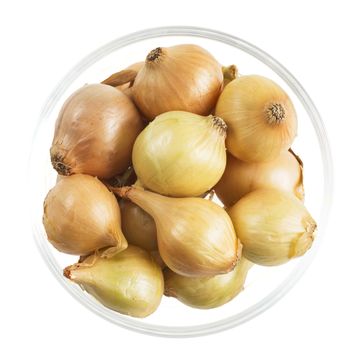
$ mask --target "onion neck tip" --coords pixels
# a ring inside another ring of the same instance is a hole
[[[268,124],[279,124],[284,121],[286,117],[286,113],[285,109],[281,103],[270,103],[265,110],[267,120]]]
[[[64,158],[59,155],[53,155],[51,158],[51,162],[53,167],[57,172],[59,175],[68,176],[72,175],[72,171],[71,167],[64,163],[63,159]]]
[[[238,70],[236,66],[234,65],[229,65],[231,66],[226,66],[222,67],[222,70],[224,78],[227,82],[228,83],[233,80],[237,78],[238,76]]]
[[[313,241],[314,239],[314,235],[317,228],[317,224],[314,222],[309,222],[306,227],[306,232],[310,237]]]
[[[152,62],[155,61],[161,56],[162,52],[163,52],[161,47],[158,47],[149,52],[146,58],[147,63],[148,62]]]
[[[63,271],[64,278],[65,277],[69,279],[71,279],[71,270],[69,265],[68,267],[66,267]]]
[[[130,190],[132,190],[132,187],[130,186],[118,187],[108,186],[110,190],[114,193],[118,195],[118,197],[123,198],[128,198],[128,195],[127,195]]]
[[[215,116],[211,116],[213,124],[214,127],[218,129],[221,134],[226,135],[227,129],[227,125],[223,119],[219,117]]]

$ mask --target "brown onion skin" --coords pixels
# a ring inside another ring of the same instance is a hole
[[[247,194],[255,190],[267,188],[275,189],[289,192],[301,200],[304,200],[303,175],[303,169],[298,157],[291,151],[287,151],[282,153],[274,160],[269,162],[253,163],[244,162],[236,158],[227,151],[227,161],[225,171],[219,182],[215,185],[214,189],[216,194],[226,207],[232,206],[240,199]]]
[[[87,174],[101,178],[110,178],[125,171],[131,162],[131,155],[133,144],[138,134],[142,131],[144,124],[137,109],[129,97],[117,89],[103,84],[93,84],[82,87],[69,97],[63,106],[56,122],[54,137],[50,151],[52,164],[59,174],[68,175],[79,173]]]
[[[122,225],[122,229],[123,233],[129,244],[135,245],[144,249],[148,251],[155,251],[158,249],[157,240],[157,234],[155,222],[151,216],[138,206],[130,201],[126,200],[121,200],[120,205]]]

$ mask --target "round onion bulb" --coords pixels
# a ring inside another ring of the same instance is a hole
[[[72,281],[78,284],[87,292],[93,296],[105,306],[120,313],[136,317],[146,317],[155,311],[159,305],[164,291],[164,282],[161,268],[154,262],[150,254],[138,247],[130,246],[127,249],[108,259],[102,259],[101,257],[94,255],[88,257],[81,262],[65,268],[64,275]]]
[[[110,256],[126,248],[127,242],[121,230],[120,223],[120,210],[115,196],[96,178],[88,175],[78,174],[72,176],[62,177],[49,192],[45,198],[44,207],[43,223],[49,240],[55,248],[64,253],[84,256],[98,250],[108,247],[102,254],[104,256]]]
[[[144,65],[137,74],[132,89],[133,98],[135,102],[144,116],[151,120],[160,114],[170,111],[179,110],[190,112],[202,115],[208,115],[214,108],[218,97],[222,89],[223,79],[223,75],[221,66],[209,52],[199,46],[186,44],[169,47],[159,47],[151,51],[147,56]]]
[[[314,235],[316,228],[316,223],[307,210],[302,202],[293,195],[289,193],[272,189],[259,189],[248,194],[238,201],[235,205],[228,209],[228,213],[232,220],[238,236],[244,247],[243,252],[244,256],[252,262],[257,264],[270,266],[283,264],[296,257],[302,256],[311,246],[314,239]]]
[[[218,100],[215,111],[215,115],[222,118],[226,123],[228,127],[226,143],[228,151],[237,158],[243,161],[250,162],[257,162],[270,161],[278,157],[281,152],[289,149],[296,135],[297,129],[297,122],[296,113],[291,100],[283,89],[270,79],[256,75],[249,75],[236,78],[225,87]]]
[[[134,169],[140,182],[146,188],[161,194],[176,197],[188,197],[201,195],[212,188],[220,179],[225,169],[226,161],[225,141],[226,131],[225,123],[219,118],[213,116],[205,117],[196,114],[180,111],[174,111],[161,114],[145,128],[136,139],[133,149],[132,158]]]
[[[194,308],[207,309],[218,307],[228,302],[238,295],[243,289],[247,274],[253,264],[248,260],[242,257],[234,269],[226,274],[222,274],[211,277],[188,277],[177,274],[169,269],[164,270],[165,288],[164,294],[167,296],[174,297],[183,303]]]
[[[56,121],[55,132],[50,152],[52,165],[60,175],[69,175],[77,173],[82,173],[103,178],[110,178],[125,171],[131,163],[132,147],[137,136],[143,128],[143,123],[139,113],[130,98],[116,88],[102,84],[94,84],[84,86],[71,95],[64,104]]]
[[[122,230],[129,244],[135,245],[140,247],[148,251],[155,251],[158,249],[157,244],[156,226],[154,221],[152,217],[146,212],[138,206],[130,201],[126,200],[121,200],[120,203],[121,216],[122,226]]]

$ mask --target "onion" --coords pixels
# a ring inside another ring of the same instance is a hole
[[[149,53],[143,66],[138,73],[133,84],[132,89],[133,98],[143,115],[147,118],[151,120],[160,114],[170,111],[179,110],[185,111],[202,115],[208,115],[215,106],[218,97],[221,91],[223,82],[223,75],[221,66],[211,54],[199,46],[193,45],[178,45],[173,47],[163,48],[156,48]]]
[[[146,212],[138,206],[130,201],[126,200],[122,200],[120,203],[121,214],[122,224],[122,230],[129,244],[135,245],[140,247],[148,251],[155,251],[158,249],[157,245],[157,241],[156,228],[155,223],[152,217]]]
[[[293,194],[302,201],[304,197],[303,178],[303,166],[301,160],[291,151],[284,152],[274,160],[269,162],[251,163],[244,162],[232,156],[228,152],[227,157],[227,163],[225,171],[221,179],[214,188],[217,195],[226,207],[232,206],[242,197],[252,191],[263,188],[269,188],[283,190]]]
[[[243,253],[245,257],[254,263],[269,266],[279,265],[287,262],[291,259],[301,256],[311,247],[313,241],[316,228],[316,223],[301,201],[289,193],[272,189],[259,189],[248,194],[238,201],[235,205],[228,209],[228,213],[231,218],[238,236],[244,246]]]
[[[195,308],[205,309],[216,308],[228,302],[238,295],[243,289],[247,274],[253,264],[242,256],[240,260],[233,270],[225,274],[222,274],[211,277],[188,277],[177,274],[169,269],[164,269],[165,288],[164,295],[176,298],[185,304]]]
[[[297,128],[297,123],[296,114],[292,102],[284,90],[274,82],[264,77],[256,75],[238,77],[230,82],[224,89],[219,98],[216,106],[215,115],[222,118],[226,122],[228,129],[226,143],[228,151],[238,159],[249,162],[256,162],[269,161],[275,159],[283,151],[287,151],[290,147],[296,134]]]
[[[198,196],[209,190],[218,182],[224,171],[226,163],[225,141],[226,133],[226,125],[221,119],[213,116],[205,117],[191,113],[180,111],[163,113],[150,123],[138,136],[133,147],[132,158],[134,168],[138,178],[144,187],[161,194],[177,197],[183,197]]]
[[[102,256],[109,256],[126,248],[127,244],[120,227],[120,213],[118,204],[114,195],[96,178],[86,175],[79,174],[61,178],[56,184],[54,188],[50,190],[46,197],[44,204],[44,208],[43,223],[49,240],[54,247],[60,251],[68,254],[81,255],[83,256],[106,247],[111,247],[103,252]]]
[[[229,217],[224,209],[209,200],[201,198],[175,198],[167,197],[133,186],[134,187],[111,188],[120,197],[128,199],[136,204],[153,217],[156,225],[159,252],[166,265],[175,272],[182,275],[195,277],[206,276],[211,276],[231,271],[240,259],[242,247],[235,234],[235,230]]]
[[[50,152],[53,166],[60,175],[69,175],[77,173],[82,173],[105,178],[109,178],[125,171],[131,162],[131,154],[134,141],[143,128],[143,123],[138,111],[131,100],[119,90],[107,85],[99,84],[95,84],[82,87],[68,98],[61,110],[56,123],[55,134]]]
[[[146,317],[155,311],[159,305],[164,291],[164,283],[161,269],[148,252],[134,246],[129,246],[128,248],[112,257],[108,259],[101,259],[101,257],[94,255],[90,255],[81,262],[69,266],[64,269],[64,276],[78,284],[86,291],[107,307],[120,313],[136,317]]]

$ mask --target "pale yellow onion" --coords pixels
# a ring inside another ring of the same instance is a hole
[[[135,245],[140,247],[148,251],[152,251],[157,250],[157,243],[156,226],[154,221],[152,217],[146,212],[138,206],[130,201],[126,200],[122,200],[120,203],[121,216],[122,228],[123,233],[129,244]]]
[[[239,260],[241,253],[241,244],[237,238],[230,218],[223,208],[208,200],[201,198],[170,198],[136,187],[124,187],[112,189],[122,198],[127,198],[139,206],[152,216],[156,223],[158,247],[161,256],[167,266],[175,272],[185,276],[211,276],[231,271]]]
[[[218,307],[228,302],[238,295],[243,289],[247,274],[253,264],[248,260],[242,257],[234,269],[226,274],[217,275],[212,277],[188,277],[177,274],[169,269],[167,269],[163,272],[165,285],[164,293],[166,296],[175,297],[183,303],[195,308],[208,309]]]
[[[255,190],[263,188],[273,188],[289,192],[293,194],[302,201],[304,197],[303,178],[303,165],[299,158],[292,151],[287,151],[281,153],[277,158],[271,161],[267,162],[252,163],[244,162],[234,157],[228,153],[226,168],[224,174],[214,188],[217,195],[226,207],[230,207],[246,194]]]
[[[289,149],[296,135],[297,129],[297,120],[295,111],[292,102],[284,90],[278,85],[270,79],[256,75],[249,75],[236,78],[225,87],[218,100],[215,111],[215,115],[222,118],[226,123],[228,127],[226,143],[228,151],[238,159],[249,162],[256,162],[269,161],[277,158],[280,153]]]
[[[222,89],[223,77],[221,66],[211,54],[204,49],[196,45],[178,45],[173,47],[161,48],[159,47],[153,50],[148,54],[143,67],[139,71],[135,79],[132,89],[133,98],[141,111],[147,118],[151,120],[162,113],[175,110],[179,110],[186,111],[202,115],[208,115],[215,106],[218,97]]]
[[[65,268],[64,275],[71,280],[79,285],[86,291],[107,307],[120,313],[136,317],[146,317],[155,311],[159,305],[163,294],[164,286],[162,271],[147,252],[138,247],[130,246],[127,249],[119,253],[108,259],[102,259],[96,255],[87,257],[81,262]]]
[[[82,173],[105,178],[109,178],[117,174],[123,173],[131,163],[131,154],[134,141],[143,128],[144,125],[139,113],[130,98],[117,89],[103,84],[93,84],[84,86],[71,95],[66,101],[61,110],[55,126],[55,133],[50,152],[53,166],[60,175],[69,175],[77,173]]]
[[[181,197],[198,196],[210,189],[218,182],[224,171],[226,163],[225,141],[226,127],[220,118],[211,116],[205,117],[182,111],[175,111],[161,114],[145,128],[137,138],[133,147],[132,160],[135,171],[140,182],[147,188],[158,193],[175,197]]]
[[[282,264],[293,258],[303,255],[311,246],[314,239],[314,233],[316,229],[316,223],[300,200],[290,193],[271,189],[259,189],[248,194],[238,201],[235,205],[228,209],[228,213],[234,224],[238,236],[244,246],[243,253],[246,258],[257,264],[270,266]]]
[[[58,183],[50,190],[45,199],[44,208],[43,223],[49,240],[54,247],[60,251],[68,254],[81,255],[86,255],[97,250],[107,247],[111,247],[102,253],[103,256],[109,256],[126,248],[127,244],[120,227],[120,213],[118,204],[115,197],[98,179],[88,175],[77,174],[77,175],[62,177]]]

